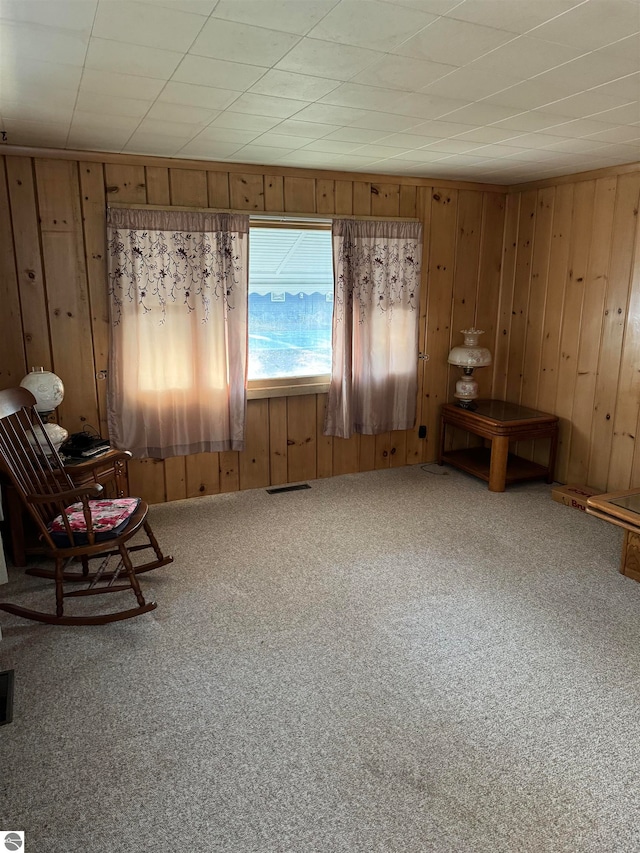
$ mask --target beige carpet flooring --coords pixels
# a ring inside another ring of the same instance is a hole
[[[0,669],[16,669],[14,722],[0,729],[0,830],[25,830],[27,853],[104,853],[188,851],[198,853],[431,853],[572,853],[640,850],[640,585],[618,574],[622,531],[552,500],[546,484],[523,484],[493,495],[482,482],[448,469],[414,466],[312,482],[309,490],[273,495],[257,490],[153,507],[151,517],[158,537],[176,562],[141,579],[160,604],[154,613],[126,622],[91,628],[48,627],[1,614]],[[0,588],[2,600],[49,605],[52,585],[10,568],[10,584]]]

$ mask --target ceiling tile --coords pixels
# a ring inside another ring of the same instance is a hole
[[[265,69],[261,67],[190,55],[186,55],[173,75],[172,80],[182,82],[219,88],[243,92],[252,85],[265,73]]]
[[[165,85],[165,81],[161,79],[123,74],[89,68],[85,68],[82,74],[82,80],[80,86],[81,92],[91,92],[100,94],[150,100],[155,99],[160,93]]]
[[[235,153],[229,158],[237,162],[241,162],[265,164],[272,164],[279,158],[288,156],[291,153],[292,149],[253,145],[252,144],[244,147]]]
[[[423,163],[430,162],[434,162],[440,160],[446,156],[446,152],[438,151],[428,148],[422,148],[398,153],[393,155],[393,159],[400,160],[409,160],[413,162],[419,162]]]
[[[128,131],[129,134],[133,133],[140,123],[140,119],[136,117],[116,115],[101,112],[97,112],[74,110],[71,126],[71,131],[89,130],[93,131],[104,130],[115,130],[123,132]]]
[[[261,135],[261,131],[252,130],[227,128],[218,126],[212,124],[206,128],[198,135],[198,139],[200,139],[227,144],[246,145]]]
[[[83,32],[88,36],[91,31],[98,0],[58,0],[54,3],[49,0],[3,0],[0,4],[0,20],[9,20],[33,23]]]
[[[435,20],[435,16],[410,8],[395,6],[374,0],[367,1],[365,14],[361,0],[342,0],[308,34],[313,38],[368,48],[376,50],[389,51],[414,34],[416,30],[426,26]]]
[[[377,111],[389,111],[401,100],[397,91],[351,83],[344,83],[322,98],[319,103]]]
[[[58,104],[26,101],[21,100],[16,102],[6,101],[0,102],[0,113],[3,118],[43,124],[53,124],[70,123],[73,113],[73,103],[62,106]]]
[[[174,81],[168,81],[158,98],[159,103],[178,104],[217,110],[227,109],[239,96],[239,92],[231,90]]]
[[[514,38],[514,34],[495,29],[441,17],[391,52],[402,55],[415,57],[457,66],[465,65]]]
[[[599,141],[613,143],[623,143],[631,141],[636,141],[640,140],[640,126],[621,126],[604,129],[593,134],[589,134],[587,138],[593,139]]]
[[[387,130],[375,130],[356,127],[344,127],[335,130],[324,137],[328,140],[342,141],[344,142],[367,143],[374,142],[386,135]]]
[[[183,55],[179,52],[139,46],[132,50],[131,45],[120,42],[94,38],[90,38],[85,65],[89,68],[162,79],[167,80],[176,69]]]
[[[544,84],[536,82],[538,78],[533,78],[510,87],[483,100],[483,102],[505,107],[513,107],[522,112],[542,108],[547,104],[555,101],[558,97],[551,83]]]
[[[462,92],[468,100],[475,101],[496,93],[518,82],[516,79],[498,71],[484,71],[475,69],[473,64],[458,69],[431,84],[420,89],[422,93],[433,96],[448,98],[457,98]]]
[[[640,5],[626,0],[592,0],[575,7],[560,16],[537,27],[530,34],[546,40],[574,46],[583,50],[593,50],[624,38],[640,30]]]
[[[328,153],[349,153],[360,147],[362,143],[358,142],[348,142],[325,139],[321,139],[309,143],[304,150],[318,151]]]
[[[302,148],[306,145],[315,141],[314,139],[278,133],[274,130],[261,135],[254,140],[256,145],[261,145],[270,147],[285,148],[293,150]]]
[[[303,3],[298,0],[274,0],[267,4],[262,0],[220,0],[215,9],[213,17],[296,34],[304,35],[317,23],[337,4],[338,0],[307,0]]]
[[[201,158],[213,160],[225,160],[236,152],[241,146],[235,143],[225,143],[205,139],[200,136],[199,137],[185,144],[179,151],[177,156],[195,158]]]
[[[408,133],[394,133],[376,140],[382,145],[397,148],[405,150],[413,148],[420,148],[434,142],[438,142],[438,137],[429,137]]]
[[[279,69],[301,73],[307,73],[312,69],[315,76],[324,77],[346,81],[384,55],[380,53],[356,47],[344,45],[308,38],[304,38],[275,66]]]
[[[180,122],[188,124],[206,125],[218,115],[218,111],[209,110],[199,107],[187,105],[173,104],[157,101],[148,111],[148,117],[161,121],[172,122]]]
[[[61,90],[68,92],[76,92],[83,72],[80,66],[67,65],[59,63],[40,62],[34,61],[26,65],[0,65],[0,99],[16,100],[20,99],[41,100],[46,103],[54,100],[57,93]]]
[[[389,113],[375,112],[361,112],[357,117],[352,116],[349,126],[357,128],[380,131],[387,131],[387,133],[397,132],[401,132],[413,127],[420,120],[413,117],[408,117]]]
[[[524,132],[542,130],[558,124],[561,120],[557,115],[540,111],[531,111],[517,114],[509,118],[493,123],[492,126],[505,129]],[[570,120],[567,115],[565,120]]]
[[[388,146],[381,143],[372,143],[360,147],[353,153],[357,156],[362,156],[374,158],[383,158],[392,157],[400,152],[402,154],[402,150],[395,146]]]
[[[419,124],[411,128],[411,133],[426,136],[440,138],[445,138],[452,137],[470,130],[474,129],[473,126],[460,123],[450,122],[446,120],[442,121],[431,120]]]
[[[149,111],[153,101],[137,99],[124,98],[91,92],[80,92],[77,99],[76,106],[78,110],[97,112],[104,112],[110,114],[142,118]]]
[[[185,142],[191,139],[195,136],[202,130],[202,126],[197,124],[175,121],[165,121],[149,117],[145,117],[136,129],[136,135],[156,133],[160,136],[170,136],[176,138],[182,138]]]
[[[339,130],[335,125],[310,122],[293,119],[286,119],[277,126],[278,131],[293,136],[299,136],[311,139],[315,139],[323,137]]]
[[[429,151],[434,151],[450,153],[462,153],[467,152],[479,147],[478,143],[462,140],[457,138],[441,139],[430,143],[426,146]]]
[[[596,87],[590,90],[593,94],[604,95],[608,95],[626,100],[630,102],[638,102],[638,95],[640,91],[640,73],[635,73],[620,78]]]
[[[466,106],[467,102],[461,100],[447,99],[429,96],[419,93],[414,93],[397,98],[392,111],[401,115],[413,116],[417,119],[435,119]]]
[[[154,5],[136,2],[132,0],[109,0],[99,3],[92,33],[93,37],[149,47],[184,52],[188,50],[204,23],[202,16]]]
[[[13,145],[33,145],[43,147],[50,147],[61,148],[65,145],[69,127],[68,123],[33,122],[16,119],[3,119],[3,127],[7,134],[9,143]]]
[[[511,141],[518,138],[520,132],[493,126],[481,126],[457,135],[456,138],[470,141],[478,143],[495,143],[507,140]]]
[[[365,110],[353,110],[345,107],[318,103],[314,103],[301,110],[296,116],[297,120],[323,123],[339,125],[344,125],[355,122],[359,117],[369,115]]]
[[[230,111],[224,112],[211,123],[210,127],[215,127],[243,130],[255,131],[256,134],[264,132],[279,124],[281,119],[267,116],[237,113]]]
[[[385,2],[423,12],[437,16],[446,14],[459,4],[462,0],[382,0]]]
[[[218,18],[210,18],[207,22],[191,47],[188,53],[209,57],[270,67],[283,57],[299,40],[299,36],[225,20]]]
[[[448,16],[457,19],[518,33],[523,33],[537,26],[579,4],[582,0],[535,0],[535,2],[523,2],[519,0],[515,2],[505,2],[505,0],[464,0],[448,13]]]
[[[488,71],[504,74],[506,79],[524,80],[570,61],[581,55],[582,51],[576,48],[565,45],[558,44],[527,36],[521,36],[487,53],[472,63],[468,68],[469,72],[478,71]]]
[[[616,124],[629,124],[640,121],[640,104],[637,99],[632,103],[628,103],[620,107],[610,108],[593,115],[593,119],[600,121]]]
[[[62,63],[72,65],[83,65],[89,39],[88,33],[36,24],[7,21],[3,21],[0,27],[0,56],[4,65],[15,62],[22,64],[21,58],[32,56],[41,62]]]
[[[590,92],[585,92],[551,103],[547,104],[544,108],[546,112],[577,118],[587,117],[605,110],[624,105],[625,99],[616,98],[612,96],[601,95]]]
[[[511,107],[504,107],[482,101],[471,104],[445,114],[447,119],[452,121],[470,125],[490,124],[512,116],[518,113],[518,109]]]
[[[441,78],[455,70],[455,66],[436,63],[404,56],[386,55],[355,77],[352,82],[372,86],[376,86],[409,91],[415,91]]]
[[[256,115],[261,115],[284,118],[288,118],[298,112],[304,104],[299,101],[263,95],[244,93],[233,103],[233,110],[236,112],[244,112]]]
[[[150,5],[163,7],[177,11],[188,12],[194,14],[198,14],[207,18],[216,6],[217,0],[138,0]]]
[[[612,129],[610,125],[598,120],[588,119],[575,119],[570,121],[558,123],[546,129],[545,133],[549,135],[570,138],[577,138],[608,129]]]
[[[271,68],[250,90],[250,92],[297,99],[309,102],[315,101],[340,86],[340,81],[283,71]]]
[[[557,152],[579,153],[581,154],[601,151],[608,147],[607,143],[591,139],[587,137],[579,138],[557,140],[550,144],[545,146],[545,150]]]
[[[72,127],[67,140],[66,148],[70,149],[120,152],[132,133],[128,130],[120,129],[112,127],[108,128],[94,128]]]
[[[174,156],[185,144],[185,139],[180,136],[162,135],[155,132],[151,133],[143,132],[136,132],[127,142],[123,150],[130,153],[146,154],[160,156]]]

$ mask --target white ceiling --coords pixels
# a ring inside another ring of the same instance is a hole
[[[170,157],[511,183],[640,161],[640,0],[98,0],[0,0],[0,123],[9,144],[158,155]]]

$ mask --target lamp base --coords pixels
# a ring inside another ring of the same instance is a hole
[[[457,401],[456,405],[466,410],[475,411],[478,407],[474,400],[461,400],[463,399]]]

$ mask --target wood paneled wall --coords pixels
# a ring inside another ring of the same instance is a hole
[[[633,171],[590,178],[566,179],[508,194],[507,203],[503,275],[495,349],[494,394],[561,416],[561,430],[556,477],[559,481],[590,485],[601,491],[640,487],[640,442],[636,442],[640,407],[640,229],[637,221],[640,198],[640,166]],[[542,450],[528,445],[518,451],[532,459]]]
[[[416,429],[377,436],[355,436],[348,440],[323,436],[322,425],[326,394],[249,400],[245,451],[198,455],[164,460],[133,460],[129,467],[130,489],[152,503],[435,460],[436,455],[439,405],[451,397],[456,377],[445,361],[452,342],[462,340],[458,331],[476,322],[492,341],[497,331],[502,253],[506,197],[503,188],[432,185],[421,179],[371,181],[360,175],[334,177],[329,173],[279,170],[278,174],[262,173],[251,167],[220,171],[220,164],[170,165],[154,158],[56,159],[8,155],[0,158],[0,286],[3,310],[0,319],[0,386],[15,386],[30,366],[41,365],[58,373],[65,383],[65,399],[58,411],[59,421],[71,432],[90,424],[106,434],[106,381],[99,374],[107,369],[109,338],[105,253],[105,208],[108,203],[126,202],[302,213],[419,217],[424,225],[423,276],[420,311],[420,350],[430,357],[419,361],[419,397]],[[487,370],[479,374],[484,397],[492,394],[492,374]],[[417,427],[427,425],[427,439],[419,439]]]

